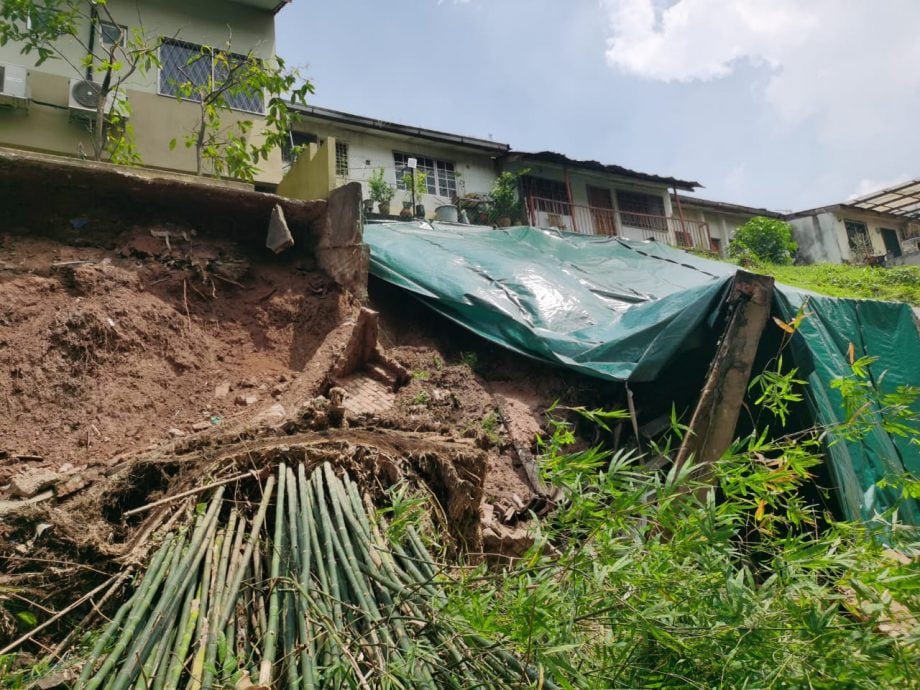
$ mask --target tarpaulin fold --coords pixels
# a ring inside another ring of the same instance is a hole
[[[653,242],[574,234],[523,226],[499,229],[433,223],[386,223],[365,225],[364,238],[370,249],[370,273],[410,292],[434,310],[483,337],[513,351],[600,378],[617,381],[656,381],[663,370],[711,329],[737,268]],[[830,384],[836,377],[849,375],[849,343],[859,353],[879,357],[872,372],[886,372],[878,388],[883,393],[902,385],[920,385],[920,333],[910,308],[904,304],[830,298],[776,285],[774,310],[785,320],[791,320],[807,299],[806,314],[792,343],[797,361],[808,362],[806,397],[817,424],[832,428],[846,420],[841,396]],[[920,474],[920,448],[875,424],[863,440],[833,442],[828,449],[830,468],[846,518],[866,520],[897,502],[896,490],[879,488],[878,481],[908,472]],[[906,501],[901,510],[902,520],[920,525],[920,510],[916,501]]]

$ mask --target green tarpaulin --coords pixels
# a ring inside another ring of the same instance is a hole
[[[364,237],[371,250],[371,274],[409,291],[433,309],[483,337],[519,353],[605,379],[619,381],[653,381],[682,351],[698,342],[701,331],[710,330],[737,267],[701,258],[657,243],[566,233],[529,227],[516,227],[496,230],[450,224],[386,223],[365,225]],[[821,297],[777,285],[774,311],[789,321],[808,298],[807,314],[793,343],[796,362],[809,380],[806,395],[817,423],[832,427],[845,419],[840,396],[829,384],[834,378],[849,373],[848,345],[853,342],[857,355],[879,356],[873,372],[888,371],[879,388],[885,393],[901,384],[920,385],[920,333],[908,305]],[[876,486],[880,479],[920,470],[920,448],[875,426],[867,437],[858,442],[838,442],[829,447],[831,473],[839,491],[844,512],[849,519],[867,519],[894,504],[895,492]],[[917,503],[902,507],[902,519],[920,525]]]

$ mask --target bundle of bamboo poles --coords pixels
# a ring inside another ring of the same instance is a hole
[[[258,508],[226,500],[221,486],[187,528],[165,536],[135,591],[96,639],[73,690],[209,690],[220,687],[308,690],[312,688],[471,688],[556,687],[511,653],[469,633],[439,606],[444,600],[433,559],[410,525],[400,543],[389,541],[371,517],[370,507],[349,477],[338,478],[327,463],[314,470],[308,479],[303,465],[295,471],[283,464],[265,483]]]

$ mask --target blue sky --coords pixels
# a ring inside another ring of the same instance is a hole
[[[387,120],[503,141],[522,151],[549,150],[703,183],[700,197],[783,210],[796,210],[837,202],[920,174],[917,167],[920,138],[920,3],[916,0],[377,0],[297,0],[277,16],[277,50],[290,63],[300,66],[317,88],[312,104]]]

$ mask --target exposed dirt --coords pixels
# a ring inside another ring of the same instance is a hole
[[[240,254],[232,244],[204,243],[173,237],[168,250],[164,239],[139,229],[120,238],[118,251],[76,247],[20,236],[0,235],[0,407],[0,450],[12,458],[22,455],[39,457],[30,465],[92,464],[169,439],[170,429],[188,433],[195,423],[228,420],[247,413],[251,407],[284,395],[290,380],[302,373],[327,333],[356,310],[356,304],[324,276],[303,267],[254,262]],[[0,484],[17,470],[15,462],[0,467]]]
[[[125,513],[167,495],[250,470],[261,476],[279,461],[317,463],[328,459],[347,471],[384,505],[391,485],[405,479],[436,499],[435,519],[467,554],[520,554],[530,542],[525,522],[552,499],[541,495],[532,464],[536,436],[553,401],[612,406],[617,389],[516,357],[473,336],[390,287],[371,281],[371,306],[380,312],[376,358],[342,375],[346,354],[369,350],[358,334],[360,304],[305,258],[276,257],[221,240],[200,240],[190,228],[154,225],[132,228],[102,241],[74,241],[20,232],[0,236],[0,585],[17,583],[40,605],[56,609],[143,553],[146,537],[177,512],[180,503],[133,515]],[[0,641],[11,639],[19,625],[0,606]],[[251,491],[242,480],[233,491]]]

